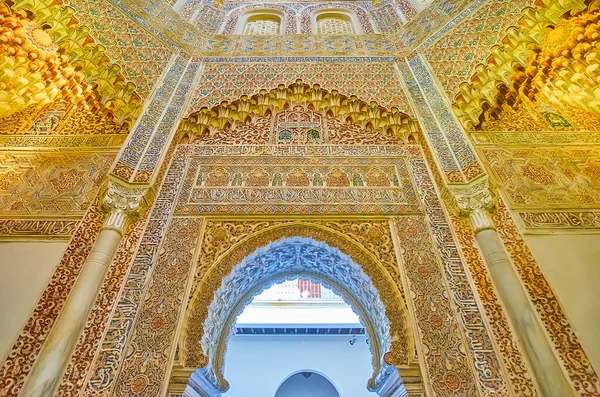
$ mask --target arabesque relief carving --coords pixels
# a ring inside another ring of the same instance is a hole
[[[452,213],[451,220],[462,254],[469,266],[470,271],[478,290],[484,308],[491,326],[495,341],[510,381],[511,388],[517,396],[539,396],[531,378],[526,364],[520,351],[516,337],[509,324],[503,309],[498,298],[497,293],[479,253],[468,220]]]
[[[0,204],[1,208],[0,217],[54,217],[69,216],[81,217],[86,211],[100,190],[100,186],[107,174],[116,154],[116,150],[86,152],[69,150],[57,151],[18,151],[2,150],[0,154]]]
[[[517,230],[509,212],[505,204],[499,200],[498,210],[494,212],[493,217],[494,223],[516,268],[522,279],[528,293],[539,314],[542,321],[558,353],[577,392],[584,397],[590,397],[597,396],[600,392],[600,381],[582,347],[559,302],[520,234]]]
[[[184,128],[180,129],[178,141],[182,143],[194,143],[198,145],[243,144],[316,145],[321,144],[356,145],[401,145],[406,143],[404,135],[399,136],[389,129],[384,131],[380,128],[373,128],[354,124],[350,120],[345,121],[296,105],[274,115],[268,114],[263,117],[257,117],[243,124],[237,124],[200,137],[190,135]],[[408,135],[408,142],[413,143],[419,139],[416,132]]]
[[[56,100],[42,107],[35,105],[29,106],[22,110],[0,119],[0,135],[31,135],[53,137],[60,135],[70,136],[75,135],[126,135],[129,131],[129,126],[125,124],[119,124],[112,118],[101,113],[86,109],[75,104],[60,100]],[[64,139],[73,139],[68,136]]]
[[[455,200],[450,192],[446,191],[441,194],[447,208],[455,210],[449,213],[450,221],[450,226],[456,234],[457,247],[468,266],[478,293],[482,300],[483,308],[491,326],[491,330],[502,354],[498,355],[507,373],[509,383],[508,387],[518,395],[529,396],[537,396],[538,392],[532,380],[530,370],[526,365],[524,356],[521,351],[516,336],[509,323],[504,310],[496,294],[489,274],[483,262],[478,249],[475,245],[475,238],[470,226],[470,221],[459,216]],[[431,171],[435,183],[439,187],[444,186],[441,175],[437,169],[432,166]],[[429,164],[433,164],[432,156],[428,149],[424,147],[424,154]]]
[[[305,84],[318,83],[323,90],[330,91],[337,89],[339,93],[346,96],[355,95],[367,103],[375,101],[381,106],[388,108],[395,106],[403,113],[411,114],[411,108],[395,72],[394,63],[386,58],[371,62],[350,62],[341,57],[335,61],[293,63],[292,61],[260,63],[242,62],[228,63],[207,61],[204,65],[203,74],[206,81],[196,87],[188,115],[197,112],[203,107],[212,108],[223,101],[234,102],[244,95],[251,95],[265,89],[282,85],[288,86],[296,81],[300,76]],[[335,75],[336,79],[330,79]]]
[[[2,376],[0,376],[0,392],[4,396],[17,396],[34,361],[63,306],[73,284],[91,250],[93,242],[98,234],[103,223],[103,214],[100,208],[100,201],[98,196],[83,218],[76,232],[70,242],[61,261],[58,265],[34,312],[29,319],[24,329],[19,336],[2,367]]]
[[[452,310],[450,301],[443,298],[445,290],[442,273],[438,267],[433,245],[423,217],[409,217],[396,217],[393,222],[396,234],[399,238],[403,267],[407,281],[406,289],[411,294],[415,320],[419,330],[417,335],[419,354],[426,356],[429,369],[428,383],[436,395],[447,395],[449,389],[460,395],[477,395],[476,384],[473,373],[467,360],[464,359],[465,352],[455,319],[448,315]],[[499,395],[507,395],[504,390],[497,390]]]
[[[76,347],[74,357],[69,364],[58,391],[59,395],[75,395],[80,392],[88,394],[100,394],[105,393],[115,387],[120,355],[125,345],[121,341],[127,339],[129,329],[126,324],[132,324],[140,308],[140,302],[136,300],[144,291],[144,279],[138,276],[147,273],[152,263],[161,253],[159,243],[167,227],[171,204],[174,200],[179,181],[177,173],[167,171],[176,146],[172,145],[166,153],[167,160],[161,166],[158,177],[160,189],[158,197],[150,208],[143,204],[139,217],[131,224],[102,287],[100,294],[101,299],[97,301],[87,322],[85,330]],[[108,318],[113,308],[119,320],[107,323],[99,320]],[[126,291],[121,292],[122,283],[127,283],[128,287]],[[105,333],[113,337],[104,340]],[[132,301],[136,306],[131,306]]]
[[[106,191],[102,190],[93,200],[86,213],[80,221],[76,221],[70,234],[71,240],[61,261],[58,265],[34,312],[13,347],[7,359],[3,364],[0,379],[0,394],[4,396],[17,396],[45,339],[52,328],[81,269],[103,224],[104,218],[101,208],[101,198]],[[120,290],[125,275],[129,269],[133,258],[140,247],[139,243],[147,224],[148,217],[152,214],[151,220],[157,223],[164,222],[164,208],[160,206],[158,210],[149,211],[144,206],[138,219],[128,227],[119,251],[116,255],[90,315],[87,320],[85,330],[77,345],[57,393],[61,396],[74,396],[85,387],[86,376],[108,325],[105,320],[109,317]],[[35,233],[44,233],[50,225],[44,221],[43,228],[38,227]],[[161,168],[159,177],[161,181],[167,169],[168,160]],[[146,236],[145,246],[155,247],[154,239],[149,243]],[[167,191],[169,179],[165,184]]]
[[[0,221],[0,237],[20,239],[26,237],[38,238],[69,239],[75,232],[79,224],[79,220],[55,220],[5,219]]]
[[[514,146],[482,145],[477,147],[482,159],[488,166],[490,175],[495,185],[502,190],[511,209],[520,210],[548,210],[586,208],[597,208],[600,201],[600,147],[595,145],[527,146]]]
[[[407,320],[401,291],[399,274],[392,241],[387,221],[266,221],[211,221],[207,223],[192,289],[193,295],[189,303],[185,334],[181,340],[180,353],[185,367],[199,368],[207,364],[207,358],[197,347],[204,333],[202,325],[208,314],[208,307],[223,278],[246,256],[272,241],[295,236],[312,238],[338,248],[361,266],[379,292],[382,301],[386,307],[386,314],[389,320],[392,344],[390,350],[385,357],[386,363],[394,365],[408,365],[411,360],[411,347],[410,331],[406,329]]]
[[[16,397],[60,313],[103,223],[101,203],[111,162],[134,124],[113,174],[133,184],[151,184],[149,203],[127,230],[60,383],[59,396],[159,395],[166,389],[171,363],[193,370],[208,363],[200,344],[208,307],[224,276],[247,255],[275,240],[303,235],[339,248],[361,266],[379,291],[390,322],[391,347],[384,361],[403,369],[419,367],[428,388],[424,393],[444,397],[471,396],[538,396],[530,371],[473,239],[472,228],[441,204],[439,188],[489,178],[493,188],[500,188],[493,220],[577,392],[586,397],[599,395],[600,383],[558,301],[517,231],[506,206],[527,226],[599,228],[600,170],[596,133],[600,128],[600,0],[436,0],[418,13],[408,0],[385,0],[353,5],[365,35],[309,35],[311,12],[332,4],[300,4],[272,7],[302,16],[285,33],[300,31],[307,34],[254,37],[215,35],[224,16],[242,14],[235,1],[196,0],[181,3],[174,0],[0,0],[0,205],[0,238],[72,238],[65,255],[0,372],[0,395]],[[479,190],[457,198],[462,209],[491,210],[490,190]],[[108,196],[108,208],[134,212],[141,203]],[[523,136],[475,137],[481,131],[512,131]],[[420,121],[431,145],[448,144],[428,158]],[[444,87],[464,128],[460,128],[442,91]],[[465,129],[469,131],[483,162],[472,152]],[[107,223],[119,230],[125,221],[118,216]],[[247,0],[251,9],[262,9],[259,0]]]
[[[406,158],[389,156],[376,159],[361,157],[344,160],[334,158],[324,162],[320,159],[308,160],[304,157],[288,156],[283,158],[275,156],[258,158],[253,156],[235,157],[205,156],[201,146],[193,146],[190,163],[185,175],[183,188],[177,202],[177,212],[183,214],[199,214],[216,210],[226,213],[301,213],[340,214],[345,213],[362,214],[397,213],[414,213],[419,211],[419,205]]]
[[[194,276],[191,271],[196,247],[200,242],[200,236],[203,219],[198,217],[192,218],[178,217],[172,219],[166,232],[169,237],[162,246],[152,273],[149,289],[156,292],[142,303],[134,332],[130,342],[127,360],[123,364],[119,378],[113,386],[115,395],[126,396],[132,392],[136,394],[160,395],[170,358],[173,352],[175,337],[181,311],[175,310],[164,310],[165,307],[180,307],[184,303],[189,278]],[[153,360],[146,360],[148,350],[152,352]],[[102,383],[96,385],[103,387]]]
[[[288,86],[281,84],[271,90],[262,89],[256,94],[252,96],[244,95],[238,100],[231,102],[224,101],[212,108],[204,107],[198,111],[182,121],[179,132],[184,140],[191,142],[207,137],[211,137],[222,131],[226,132],[253,120],[299,106],[364,128],[381,131],[385,134],[389,132],[393,136],[397,137],[408,143],[409,139],[416,140],[415,134],[419,131],[418,124],[407,115],[394,106],[388,109],[382,107],[374,101],[367,103],[361,100],[355,95],[346,96],[341,94],[336,90],[328,91],[323,89],[317,84],[310,86],[298,80]]]
[[[342,296],[358,314],[369,338],[372,361],[373,373],[367,384],[370,389],[379,389],[389,377],[383,365],[383,352],[389,351],[391,342],[389,324],[379,293],[374,287],[370,279],[358,264],[335,248],[321,241],[296,236],[292,238],[282,238],[256,250],[235,266],[216,292],[208,310],[208,315],[203,327],[205,332],[201,341],[204,354],[208,356],[209,364],[206,368],[206,376],[220,390],[226,390],[230,387],[224,375],[225,352],[231,329],[239,314],[254,296],[274,283],[293,277],[308,277],[322,283]]]

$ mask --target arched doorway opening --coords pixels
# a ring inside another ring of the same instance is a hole
[[[271,286],[256,296],[238,317],[234,325],[232,334],[228,339],[224,365],[224,374],[231,387],[224,396],[231,397],[247,397],[249,389],[256,396],[275,396],[283,379],[294,373],[318,373],[324,375],[337,389],[340,395],[351,395],[355,397],[369,397],[374,395],[365,387],[372,374],[372,356],[365,328],[358,315],[344,299],[326,286],[310,278],[302,277],[289,279]],[[318,387],[309,396],[320,395],[320,383],[312,386]],[[310,382],[302,381],[302,386],[311,386]],[[248,357],[252,357],[252,365],[248,365]]]
[[[290,375],[282,384],[281,384],[274,397],[301,397],[305,396],[322,397],[340,397],[340,394],[335,386],[331,381],[321,374],[310,371],[304,371]]]
[[[265,289],[278,281],[297,277],[317,281],[339,294],[356,312],[360,318],[370,341],[369,345],[373,372],[365,385],[368,390],[387,396],[403,395],[405,391],[396,369],[385,364],[383,360],[384,355],[391,347],[390,324],[385,313],[385,308],[371,280],[350,257],[322,242],[318,242],[311,238],[291,237],[270,243],[244,258],[223,280],[221,286],[215,293],[204,324],[204,333],[201,341],[202,349],[208,357],[208,365],[194,372],[190,379],[189,396],[195,390],[211,396],[226,392],[230,386],[224,375],[225,353],[235,320],[253,298]],[[399,394],[388,394],[388,390],[397,390]]]

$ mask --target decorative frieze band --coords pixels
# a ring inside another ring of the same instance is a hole
[[[33,238],[37,239],[41,238],[46,239],[69,239],[75,232],[79,223],[79,219],[64,220],[34,219],[6,219],[0,221],[0,239],[16,239]]]
[[[469,183],[482,176],[484,172],[478,160],[474,150],[469,143],[466,134],[456,119],[449,106],[445,101],[423,59],[420,55],[407,62],[401,62],[397,63],[400,74],[405,82],[409,95],[412,99],[413,105],[421,123],[423,130],[434,156],[440,167],[445,180],[449,184],[462,184]]]
[[[600,228],[600,211],[596,210],[582,210],[578,211],[532,212],[517,212],[517,218],[522,227],[527,231],[531,231],[547,229],[558,230],[580,230],[582,231]]]
[[[139,183],[152,184],[160,167],[160,162],[164,155],[164,148],[168,147],[187,104],[200,64],[177,55],[170,65],[161,84],[156,91],[147,108],[143,112],[119,155],[118,161],[112,173],[115,176],[130,183]]]

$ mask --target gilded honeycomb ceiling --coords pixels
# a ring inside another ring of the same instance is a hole
[[[553,128],[590,130],[590,123],[598,125],[600,113],[600,98],[597,92],[599,60],[598,51],[599,37],[600,3],[596,1],[560,1],[544,0],[534,4],[529,1],[506,1],[498,0],[490,2],[478,10],[476,14],[458,26],[452,34],[447,35],[425,52],[431,65],[452,101],[456,114],[467,129],[534,130]],[[548,122],[541,126],[532,120],[527,122],[522,114],[530,112],[538,113]],[[500,124],[496,121],[505,114],[511,114],[513,122]]]
[[[111,115],[118,124],[132,125],[141,109],[141,105],[172,54],[162,44],[138,27],[108,3],[90,2],[75,0],[70,4],[44,0],[19,1],[13,2],[1,0],[0,5],[0,18],[2,45],[1,65],[4,73],[0,76],[0,118],[5,118],[25,109],[38,109],[56,101],[66,102],[98,115]]]

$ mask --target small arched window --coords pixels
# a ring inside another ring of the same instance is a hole
[[[423,9],[427,8],[433,1],[434,0],[420,0],[421,5]]]
[[[359,34],[363,33],[357,18],[353,11],[345,9],[339,9],[325,9],[315,12],[311,17],[311,22],[313,34],[332,35],[346,35]]]
[[[240,173],[235,173],[231,184],[233,185],[231,186],[242,186],[243,182],[243,181],[242,177]]]
[[[275,174],[274,175],[272,181],[272,186],[283,186],[283,181],[281,175],[282,174],[277,173]]]
[[[333,35],[355,34],[352,24],[350,16],[344,14],[338,13],[324,13],[317,15],[316,19],[317,29],[317,34]]]
[[[282,16],[274,12],[257,12],[255,13],[247,14],[240,20],[241,24],[238,29],[238,33],[246,35],[276,35],[281,33],[282,27]]]

